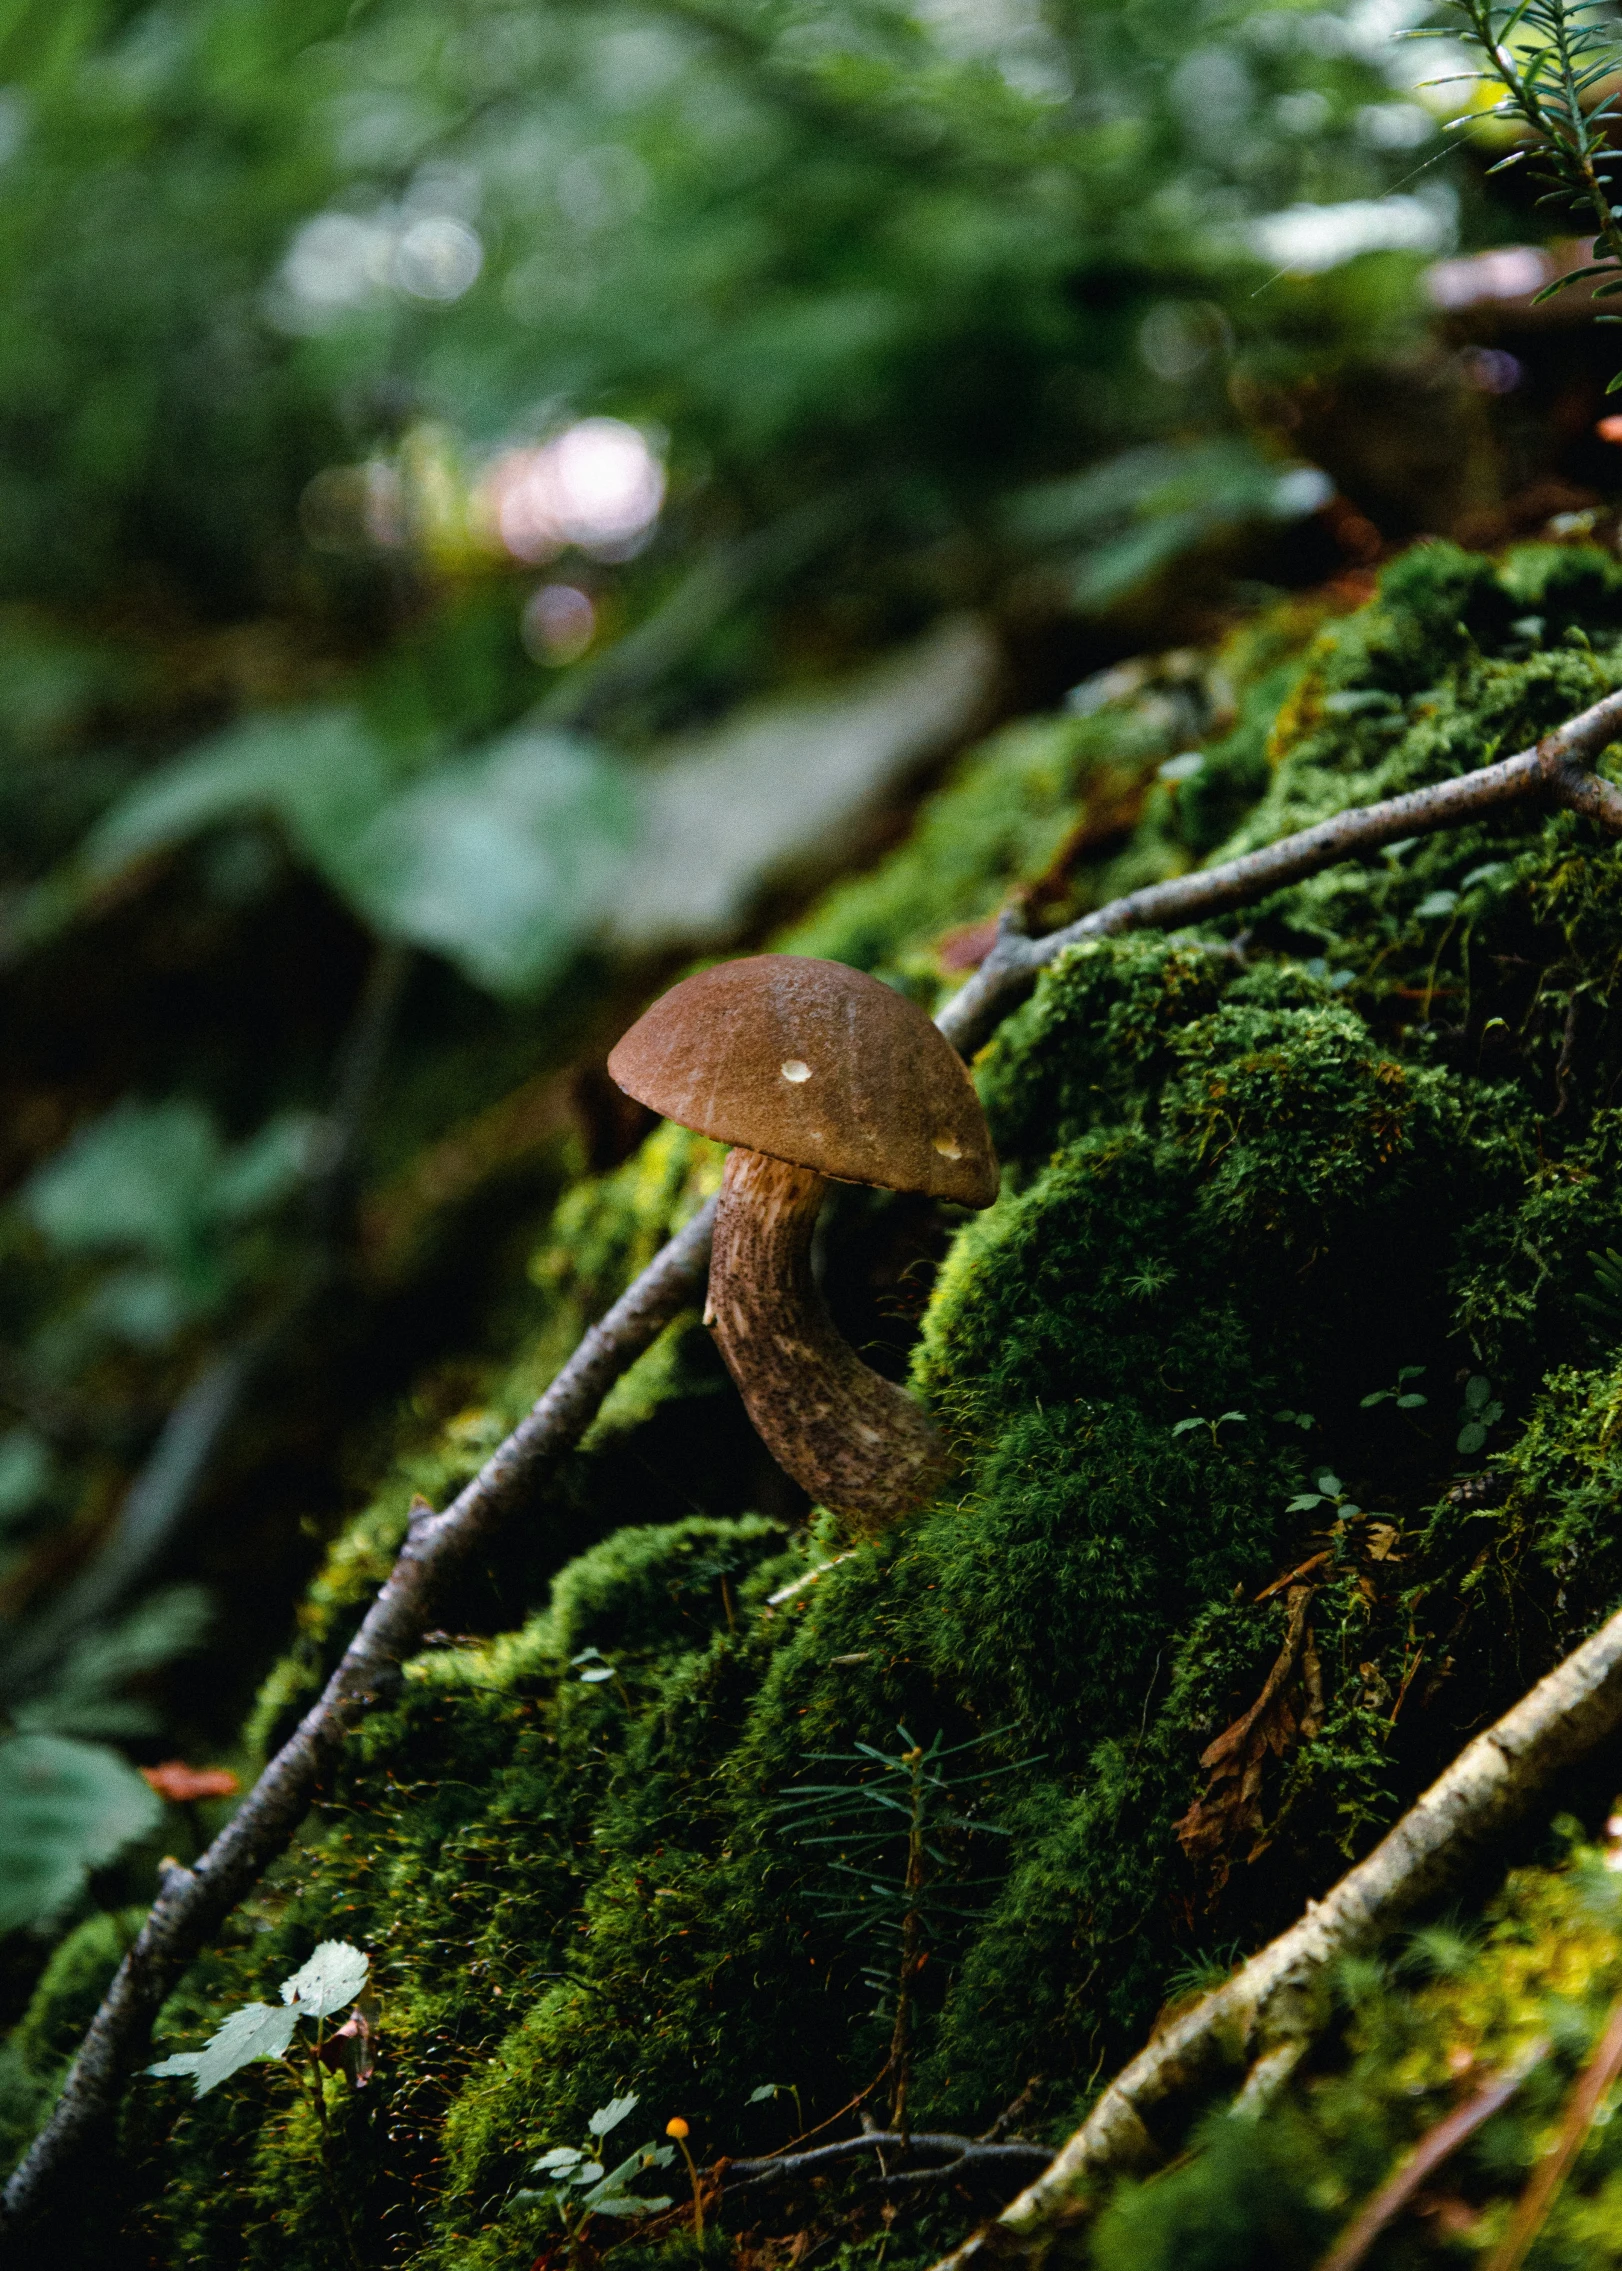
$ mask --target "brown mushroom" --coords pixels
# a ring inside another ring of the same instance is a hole
[[[655,1003],[610,1053],[608,1070],[622,1089],[668,1118],[731,1146],[716,1220],[706,1316],[758,1432],[781,1466],[819,1502],[873,1528],[928,1500],[948,1471],[942,1445],[928,1417],[904,1390],[870,1370],[839,1335],[812,1277],[809,1247],[828,1179],[908,1190],[983,1208],[997,1195],[997,1170],[984,1117],[962,1061],[922,1011],[900,994],[846,965],[793,955],[763,955],[716,966],[683,981]]]

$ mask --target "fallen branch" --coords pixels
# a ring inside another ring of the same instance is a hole
[[[672,1318],[702,1295],[714,1203],[677,1234],[581,1344],[528,1416],[445,1511],[413,1519],[392,1571],[318,1700],[265,1770],[233,1818],[192,1869],[169,1869],[156,1902],[85,2036],[56,2107],[7,2186],[0,2231],[30,2220],[42,2210],[110,2112],[126,2074],[144,2054],[156,2014],[192,1959],[290,1841],[355,1723],[376,1699],[394,1690],[401,1660],[414,1651],[429,1623],[435,1597],[469,1553],[585,1433],[609,1389]]]
[[[1622,1612],[1617,1613],[1460,1755],[1370,1854],[1293,1926],[1160,2034],[1111,2084],[1045,2173],[990,2224],[947,2257],[941,2271],[1019,2260],[1036,2271],[1061,2235],[1089,2217],[1107,2180],[1157,2164],[1165,2155],[1151,2128],[1216,2090],[1235,2067],[1309,2035],[1330,1965],[1383,1937],[1457,1878],[1466,1864],[1529,1804],[1548,1780],[1622,1725]]]
[[[724,2172],[727,2195],[762,2189],[809,2172],[817,2172],[872,2150],[891,2153],[900,2161],[914,2152],[941,2153],[950,2156],[938,2165],[918,2170],[884,2170],[880,2188],[899,2188],[993,2170],[1009,2171],[1016,2166],[1045,2166],[1051,2158],[1049,2149],[1021,2140],[997,2141],[944,2133],[872,2131],[807,2151],[775,2158],[729,2161]]]
[[[609,1388],[705,1285],[713,1203],[669,1243],[582,1344],[526,1419],[447,1509],[414,1522],[393,1571],[320,1698],[192,1872],[172,1872],[85,2037],[57,2105],[5,2189],[0,2230],[37,2218],[116,2099],[126,2075],[143,2056],[156,2013],[198,1951],[291,1839],[353,1725],[429,1629],[437,1588],[480,1539],[538,1485],[587,1429]],[[1581,770],[1622,728],[1622,693],[1615,693],[1549,734],[1536,748],[1452,781],[1344,814],[1223,865],[1134,892],[1042,940],[1029,940],[1005,920],[990,958],[936,1019],[961,1054],[969,1055],[1065,947],[1081,939],[1157,925],[1185,925],[1260,898],[1294,880],[1405,837],[1449,827],[1541,792],[1622,834],[1622,794]]]
[[[1007,922],[986,960],[945,1009],[937,1022],[965,1056],[970,1055],[1033,984],[1039,972],[1072,944],[1133,929],[1182,927],[1249,905],[1296,881],[1401,840],[1453,827],[1540,794],[1597,822],[1611,834],[1622,834],[1622,793],[1584,768],[1622,733],[1622,692],[1615,692],[1554,730],[1533,748],[1451,780],[1346,812],[1234,859],[1137,890],[1040,939],[1029,939]]]

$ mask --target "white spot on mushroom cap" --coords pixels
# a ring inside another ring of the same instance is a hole
[[[783,1078],[793,1084],[802,1084],[811,1078],[811,1067],[801,1059],[790,1059],[783,1062],[781,1072]]]

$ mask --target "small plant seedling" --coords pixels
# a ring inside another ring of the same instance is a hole
[[[154,2077],[191,2077],[197,2097],[202,2097],[254,2061],[280,2061],[314,2114],[323,2176],[351,2264],[358,2263],[345,2200],[334,2169],[327,2097],[329,2071],[343,2071],[353,2087],[363,2087],[372,2074],[371,2016],[360,2002],[369,1975],[369,1957],[348,1942],[320,1942],[305,1965],[280,1983],[281,2006],[253,2001],[229,2013],[200,2051],[175,2053],[146,2069]],[[358,2008],[344,2027],[329,2030],[327,2022],[353,2004]],[[302,2020],[314,2031],[299,2032]]]
[[[943,1772],[949,1762],[981,1749],[1005,1728],[947,1747],[938,1732],[927,1749],[898,1724],[901,1751],[890,1754],[860,1740],[850,1753],[811,1753],[815,1759],[856,1766],[859,1780],[791,1784],[778,1807],[795,1841],[809,1847],[836,1847],[839,1855],[824,1866],[839,1883],[819,1905],[830,1921],[844,1926],[847,1941],[876,1940],[880,1950],[862,1974],[879,1996],[878,2011],[893,2014],[890,2050],[882,2075],[890,2080],[890,2125],[905,2137],[913,2048],[914,2000],[919,1976],[932,1954],[943,1954],[955,1926],[975,1911],[954,1896],[995,1881],[956,1878],[942,1839],[949,1834],[1010,1837],[1008,1829],[964,1811],[955,1791],[990,1782],[1036,1763],[1040,1753],[1001,1768]],[[892,1854],[899,1867],[881,1877],[882,1857]]]
[[[1171,1431],[1173,1439],[1197,1428],[1204,1427],[1209,1431],[1214,1449],[1220,1449],[1219,1430],[1229,1423],[1244,1423],[1248,1415],[1241,1411],[1230,1410],[1213,1419],[1202,1416],[1190,1417],[1175,1424]]]
[[[1333,1508],[1340,1519],[1355,1519],[1362,1510],[1345,1496],[1340,1478],[1326,1467],[1317,1474],[1315,1489],[1298,1493],[1289,1503],[1285,1511],[1293,1513],[1312,1511],[1325,1506]]]
[[[795,2106],[796,2118],[800,2132],[804,2133],[805,2125],[804,2115],[799,2091],[796,2085],[765,2083],[753,2090],[746,2102],[751,2105],[772,2101],[785,2094],[791,2097]]]
[[[541,2202],[551,2205],[567,2237],[570,2261],[574,2261],[591,2218],[597,2214],[635,2221],[669,2208],[673,2203],[669,2196],[634,2195],[628,2188],[650,2168],[668,2166],[675,2158],[674,2146],[647,2142],[609,2169],[602,2158],[602,2141],[637,2107],[639,2097],[634,2092],[611,2100],[588,2117],[588,2139],[582,2146],[560,2145],[547,2149],[531,2165],[531,2172],[550,2179],[546,2186],[521,2188],[513,2197],[520,2202]]]
[[[1304,1432],[1309,1432],[1317,1424],[1315,1415],[1309,1412],[1283,1408],[1273,1414],[1274,1422],[1295,1426]]]
[[[1456,1446],[1460,1454],[1473,1457],[1484,1448],[1490,1430],[1503,1416],[1502,1402],[1492,1398],[1490,1382],[1486,1377],[1477,1375],[1468,1380],[1460,1413],[1461,1426]]]
[[[1361,1399],[1360,1408],[1369,1409],[1389,1401],[1399,1410],[1409,1410],[1425,1407],[1428,1403],[1428,1397],[1407,1385],[1422,1376],[1426,1368],[1422,1366],[1408,1366],[1400,1369],[1393,1387],[1372,1392]]]

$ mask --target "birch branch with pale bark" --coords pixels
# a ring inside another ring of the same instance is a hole
[[[1504,1830],[1524,1814],[1547,1783],[1622,1726],[1622,1610],[1618,1612],[1465,1750],[1371,1852],[1295,1924],[1164,2030],[1109,2084],[1084,2122],[1035,2181],[990,2223],[946,2258],[936,2271],[962,2271],[1017,2262],[1037,2271],[1096,2210],[1115,2178],[1150,2171],[1174,2152],[1193,2110],[1269,2060],[1289,2071],[1291,2050],[1317,2030],[1330,1971],[1345,1955],[1365,1951],[1445,1893]]]
[[[481,1540],[535,1499],[562,1459],[583,1437],[609,1390],[676,1316],[702,1299],[714,1211],[713,1201],[677,1234],[583,1341],[532,1410],[446,1509],[414,1518],[393,1569],[315,1705],[267,1766],[231,1821],[191,1868],[166,1871],[157,1900],[90,2025],[55,2107],[4,2191],[0,2235],[16,2234],[46,2211],[109,2121],[127,2077],[146,2055],[154,2018],[196,1955],[292,1840],[317,1794],[328,1785],[346,1737],[373,1702],[391,1692],[401,1662],[417,1650],[448,1579]],[[1135,929],[1185,927],[1230,912],[1315,873],[1406,838],[1454,827],[1522,802],[1548,801],[1622,835],[1622,794],[1586,769],[1622,730],[1622,693],[1617,691],[1554,730],[1533,748],[1449,781],[1349,811],[1229,861],[1132,892],[1043,939],[1026,938],[1008,921],[985,964],[940,1013],[937,1023],[963,1055],[971,1055],[1068,945]],[[1073,2140],[1058,2164],[1014,2205],[1033,2232],[1062,2211],[1074,2168],[1078,2180],[1096,2146]],[[1091,2139],[1101,2118],[1130,2130],[1136,2115],[1122,2078],[1080,2136]],[[1019,2220],[992,2227],[1022,2250]]]

